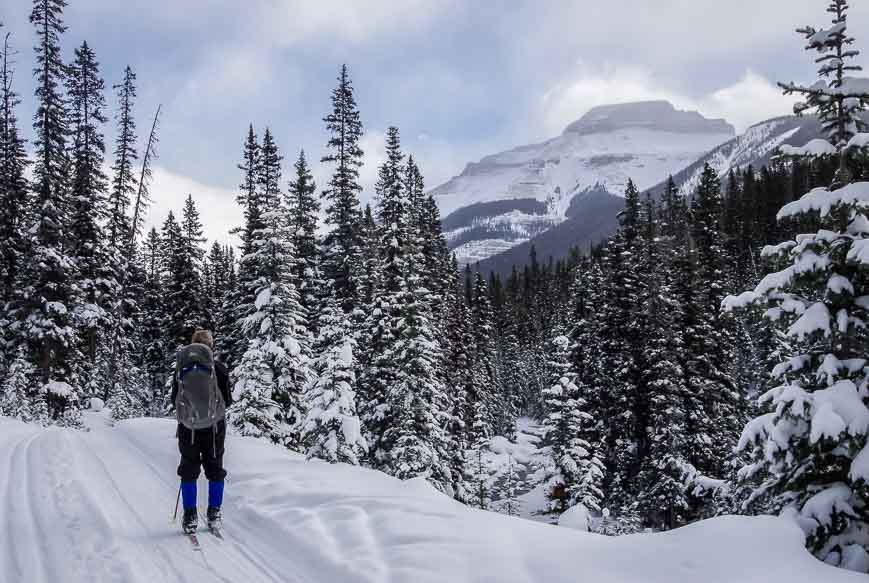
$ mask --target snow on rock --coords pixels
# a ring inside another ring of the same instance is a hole
[[[541,143],[526,145],[485,157],[478,162],[467,164],[462,173],[431,191],[445,220],[456,211],[483,203],[532,199],[545,204],[545,212],[537,215],[508,210],[493,216],[470,218],[461,225],[454,225],[444,233],[461,263],[468,264],[478,262],[518,245],[564,221],[575,195],[595,189],[602,189],[612,194],[621,196],[630,177],[640,189],[649,188],[686,167],[717,146],[733,138],[734,128],[722,120],[706,119],[696,112],[678,110],[666,101],[653,101],[595,107],[580,119],[570,124],[561,135]],[[470,229],[486,232],[470,239],[459,236]]]
[[[94,397],[89,400],[89,408],[91,411],[98,412],[102,411],[105,406],[105,404],[103,400],[99,398]]]
[[[177,493],[175,422],[158,419],[139,419],[88,432],[59,429],[44,430],[0,418],[0,489],[7,498],[0,506],[0,524],[15,536],[0,537],[0,581],[86,583],[119,582],[132,583],[221,581],[225,583],[295,582],[316,583],[484,583],[696,583],[852,583],[865,582],[865,575],[831,567],[814,559],[804,548],[803,533],[790,521],[774,517],[721,517],[665,533],[610,538],[467,508],[432,489],[423,479],[403,482],[372,470],[308,461],[302,456],[253,438],[227,436],[226,466],[229,472],[224,507],[224,542],[201,534],[202,553],[194,553],[168,519]],[[200,482],[200,501],[204,501],[205,479]]]

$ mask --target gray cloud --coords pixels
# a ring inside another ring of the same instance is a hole
[[[610,0],[515,0],[500,3],[451,0],[292,1],[256,0],[71,0],[67,12],[66,54],[85,37],[97,51],[108,81],[116,81],[127,62],[139,73],[141,129],[159,102],[165,107],[154,217],[179,206],[187,190],[207,204],[214,238],[239,220],[231,213],[241,145],[248,123],[271,126],[285,155],[287,172],[301,147],[315,163],[326,139],[321,122],[339,65],[349,63],[366,129],[366,197],[370,193],[386,126],[400,126],[406,149],[417,156],[431,186],[459,172],[466,162],[508,147],[550,137],[596,104],[665,97],[680,107],[697,109],[709,116],[724,116],[740,128],[774,115],[788,113],[789,103],[774,87],[775,80],[812,80],[815,67],[793,28],[804,23],[825,24],[824,0]],[[0,0],[1,12],[20,50],[18,84],[25,99],[21,116],[26,122],[32,114],[30,3],[25,0]],[[853,2],[850,23],[860,47],[869,48],[869,2]],[[326,170],[315,164],[315,174],[323,181]]]

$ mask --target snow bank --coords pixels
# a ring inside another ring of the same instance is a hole
[[[87,432],[53,429],[47,431],[0,419],[0,492],[7,493],[0,507],[0,523],[14,535],[0,538],[0,581],[127,582],[182,581],[349,583],[484,583],[574,583],[584,581],[599,583],[827,583],[866,582],[865,575],[835,569],[818,562],[803,548],[803,534],[793,522],[773,517],[722,517],[670,532],[611,538],[466,508],[437,492],[421,480],[402,482],[371,470],[312,461],[251,438],[228,436],[226,464],[229,471],[225,503],[225,542],[202,533],[202,553],[195,553],[168,520],[177,494],[175,424],[167,420],[141,419]],[[204,481],[200,481],[200,502],[204,503]]]

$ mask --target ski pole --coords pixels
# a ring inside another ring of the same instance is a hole
[[[178,494],[176,498],[176,503],[175,510],[172,521],[174,524],[177,520],[177,517],[180,499],[181,491],[181,485],[179,484]]]

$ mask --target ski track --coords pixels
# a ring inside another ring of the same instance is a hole
[[[254,512],[234,513],[230,495],[225,509],[233,521],[223,529],[224,541],[201,528],[198,536],[202,550],[196,551],[181,535],[180,522],[170,523],[179,484],[173,472],[177,463],[174,438],[148,447],[122,428],[97,429],[87,432],[53,429],[30,428],[0,435],[0,444],[7,455],[0,459],[0,525],[5,533],[15,533],[0,540],[0,583],[52,583],[66,580],[121,583],[184,583],[204,581],[227,583],[312,583],[336,579],[303,576],[297,572],[299,565],[309,562],[294,552],[294,545],[261,532],[261,516]],[[319,577],[323,572],[311,561],[307,572]]]

